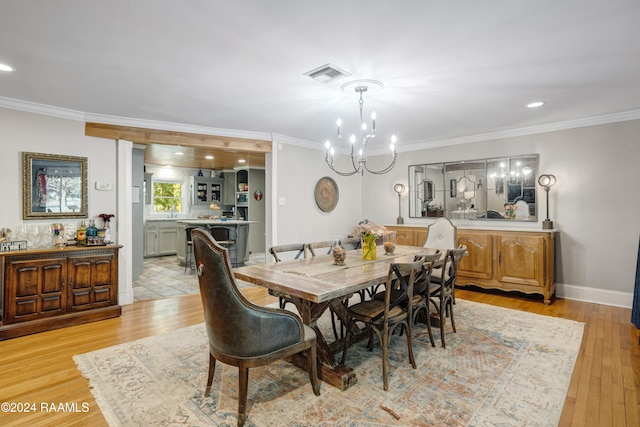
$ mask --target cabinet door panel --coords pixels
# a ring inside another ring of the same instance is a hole
[[[158,256],[158,241],[157,243],[158,237],[158,231],[156,226],[147,225],[145,228],[144,254],[145,257]]]
[[[91,262],[87,259],[71,259],[70,261],[72,268],[70,274],[70,285],[71,289],[87,289],[91,287]]]
[[[415,235],[414,231],[408,230],[402,230],[396,232],[396,243],[400,245],[405,245],[414,246],[415,239]]]
[[[49,265],[45,265],[42,270],[42,294],[45,295],[55,293],[53,294],[58,294],[62,292],[63,285],[64,281],[64,276],[65,270],[62,262],[60,263],[56,263]]]
[[[28,266],[24,267],[16,267],[15,269],[16,281],[15,296],[20,297],[36,296],[38,294],[39,268],[35,266]]]
[[[19,321],[24,320],[30,320],[30,318],[26,318],[26,316],[30,316],[32,318],[37,318],[38,312],[37,301],[34,297],[29,299],[21,300],[16,302],[15,309],[15,319]]]
[[[168,255],[176,253],[177,231],[175,227],[171,228],[159,228],[158,233],[158,249],[157,251],[159,255]]]
[[[463,257],[461,261],[458,274],[462,278],[457,282],[463,282],[462,277],[492,280],[493,272],[493,258],[492,235],[485,233],[461,232],[459,230],[457,245],[465,245],[467,248],[468,256]]]
[[[111,257],[108,258],[96,260],[94,266],[93,275],[92,286],[110,286],[112,282],[112,270],[113,266]]]
[[[498,251],[498,258],[497,279],[498,281],[523,285],[544,287],[544,239],[541,237],[520,235],[516,237],[500,236],[495,238]]]
[[[415,240],[414,245],[417,246],[424,246],[425,243],[427,238],[428,232],[427,228],[424,230],[416,230],[415,233]]]

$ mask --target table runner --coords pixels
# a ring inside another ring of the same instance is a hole
[[[340,270],[378,262],[391,262],[396,259],[405,256],[418,254],[424,251],[433,251],[431,250],[417,247],[407,246],[397,246],[393,254],[389,254],[379,253],[376,260],[363,260],[361,250],[355,250],[347,251],[347,255],[344,265],[334,265],[332,256],[322,256],[322,260],[327,262],[309,263],[311,262],[297,262],[292,264],[282,271],[283,273],[299,275],[307,277],[315,277],[327,273],[334,272]]]

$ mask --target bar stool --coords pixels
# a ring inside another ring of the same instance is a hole
[[[232,227],[211,226],[207,229],[211,235],[215,240],[218,244],[226,248],[229,252],[229,256],[231,261],[232,267],[238,267],[239,265],[238,261],[237,246],[236,242],[237,240],[237,235],[236,226]]]
[[[194,271],[195,267],[193,253],[193,245],[191,235],[192,230],[197,227],[186,227],[185,230],[186,235],[185,252],[185,274],[187,270],[187,267]]]

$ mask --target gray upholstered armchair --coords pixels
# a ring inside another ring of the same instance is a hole
[[[216,360],[239,368],[239,403],[238,426],[242,426],[246,418],[248,368],[266,365],[283,358],[305,351],[308,362],[307,368],[314,393],[319,396],[319,385],[317,379],[316,344],[316,336],[314,331],[302,323],[299,317],[293,313],[279,309],[257,306],[248,301],[238,290],[231,267],[228,251],[219,245],[206,230],[197,229],[192,232],[192,240],[209,344],[209,370],[205,396],[209,395],[215,371]]]

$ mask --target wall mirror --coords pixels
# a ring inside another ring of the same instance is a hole
[[[87,158],[49,154],[23,152],[23,219],[64,218],[78,218],[87,217],[88,208],[87,197],[88,192],[87,177]]]
[[[409,217],[445,217],[453,219],[537,221],[536,194],[536,182],[538,154],[520,156],[428,164],[409,165]]]

